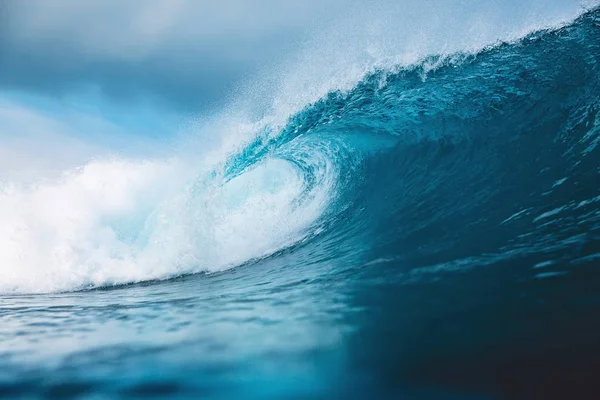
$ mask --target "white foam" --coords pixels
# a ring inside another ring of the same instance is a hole
[[[252,170],[226,183],[217,175],[212,174],[189,177],[190,166],[174,161],[137,162],[116,160],[103,162],[96,161],[64,174],[60,179],[32,185],[3,185],[0,193],[0,293],[52,292],[167,278],[181,274],[225,269],[274,252],[300,240],[325,209],[334,176],[331,169],[325,168],[318,179],[319,183],[309,194],[301,171],[291,163],[276,159],[267,159]]]
[[[110,281],[121,281],[135,275],[132,268],[133,249],[127,246],[119,237],[118,225],[112,223],[141,213],[160,198],[163,184],[171,173],[172,166],[165,164],[113,161],[109,162],[93,162],[65,174],[56,181],[23,186],[13,184],[3,186],[0,193],[0,292],[31,292],[65,290],[89,284],[98,285]]]

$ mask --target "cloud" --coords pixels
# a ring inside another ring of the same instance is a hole
[[[142,97],[193,108],[218,104],[238,84],[252,76],[257,69],[275,63],[291,50],[308,29],[333,11],[342,0],[287,2],[275,0],[249,1],[224,0],[216,1],[176,0],[83,1],[73,0],[4,0],[0,12],[0,88],[33,90],[54,94],[62,94],[83,88],[95,88],[112,97],[128,100]]]

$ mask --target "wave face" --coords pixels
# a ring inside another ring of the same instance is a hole
[[[54,296],[58,305],[89,296],[89,313],[101,312],[103,292],[120,297],[130,290],[144,298],[154,291],[170,298],[156,310],[171,309],[175,320],[156,319],[167,326],[199,318],[225,335],[227,354],[243,354],[249,372],[262,350],[248,350],[251,342],[271,355],[276,366],[278,351],[326,351],[341,341],[354,350],[342,356],[334,351],[326,363],[328,371],[345,359],[343,372],[354,378],[357,392],[347,387],[323,392],[323,372],[296,359],[300,382],[313,382],[314,393],[354,395],[375,381],[391,390],[404,379],[444,388],[450,379],[462,389],[475,379],[478,392],[512,396],[508,385],[528,397],[536,380],[518,380],[508,361],[493,370],[480,366],[499,358],[503,349],[518,347],[535,359],[555,343],[578,340],[594,347],[591,335],[599,329],[590,316],[598,311],[600,244],[600,10],[589,11],[565,27],[535,32],[518,41],[498,44],[477,52],[430,57],[410,66],[373,70],[349,90],[333,91],[295,114],[284,124],[262,124],[242,147],[192,169],[180,160],[136,162],[118,160],[93,162],[56,180],[32,186],[4,186],[0,192],[0,292],[7,294],[66,292],[177,278],[168,282]],[[198,369],[201,382],[231,382],[213,367],[232,361],[217,350],[197,344],[209,353],[209,369]],[[181,370],[164,354],[165,379],[179,382]],[[113,360],[125,360],[123,367],[144,359],[144,355],[117,352]],[[175,334],[156,325],[155,340],[172,341]],[[248,327],[247,336],[227,326],[228,317]],[[271,382],[273,371],[266,364],[255,382]],[[359,350],[352,342],[373,343],[374,337],[382,341],[381,347]],[[501,343],[483,359],[479,350],[496,340]],[[534,336],[552,328],[555,335],[534,344]],[[522,367],[541,374],[545,367],[532,362]],[[501,375],[516,379],[505,387],[493,379]],[[243,318],[260,313],[260,329]],[[568,371],[551,388],[572,383]],[[380,318],[369,314],[373,303],[382,304]],[[415,343],[409,350],[385,333],[392,331],[394,338]],[[277,329],[277,342],[264,343],[272,329]],[[57,375],[69,380],[73,371],[60,369]],[[190,304],[197,308],[190,314],[176,311]],[[258,397],[284,393],[255,390]],[[280,377],[295,391],[297,380]],[[111,312],[127,314],[116,302]],[[558,311],[577,310],[581,318]],[[82,356],[75,364],[85,366],[89,359]],[[560,329],[562,323],[572,324],[569,332]],[[288,301],[276,296],[284,291]]]

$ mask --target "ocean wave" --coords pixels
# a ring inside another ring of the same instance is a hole
[[[574,239],[585,245],[591,234],[577,235],[585,226],[590,233],[600,225],[591,199],[598,197],[598,145],[600,141],[598,68],[600,51],[599,10],[591,10],[566,26],[530,33],[518,41],[497,44],[479,51],[448,56],[429,56],[415,64],[370,69],[349,88],[330,87],[326,94],[307,102],[284,118],[267,118],[245,130],[250,133],[218,151],[216,156],[194,166],[178,158],[140,162],[123,160],[94,161],[55,180],[33,184],[4,184],[0,191],[0,289],[2,293],[58,292],[169,278],[193,273],[222,271],[303,244],[355,249],[353,256],[366,262],[376,247],[379,259],[401,259],[414,269],[439,264],[439,258],[476,260],[520,254],[547,254]],[[481,243],[481,236],[491,229],[496,240]]]

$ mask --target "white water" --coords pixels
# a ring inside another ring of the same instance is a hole
[[[323,182],[300,206],[294,203],[306,189],[302,174],[287,162],[274,159],[260,164],[255,169],[225,184],[219,177],[207,178],[200,183],[178,178],[186,175],[175,162],[147,162],[135,163],[124,161],[93,162],[81,168],[67,173],[56,181],[26,186],[6,185],[0,191],[0,293],[52,292],[165,278],[194,272],[222,270],[274,252],[301,239],[326,206],[330,182]]]

